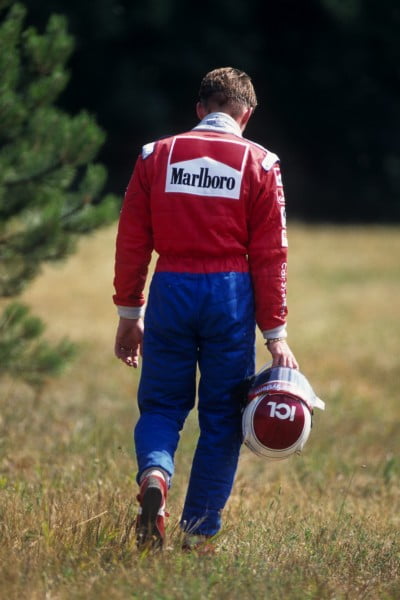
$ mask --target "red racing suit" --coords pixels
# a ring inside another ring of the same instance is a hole
[[[225,113],[211,113],[193,130],[146,145],[138,158],[125,195],[118,232],[116,253],[114,302],[120,315],[134,318],[142,315],[145,302],[143,292],[152,250],[159,254],[156,271],[207,273],[234,271],[250,271],[255,299],[256,321],[265,337],[285,337],[286,301],[287,245],[285,214],[285,202],[278,157],[258,144],[243,138],[236,122]]]

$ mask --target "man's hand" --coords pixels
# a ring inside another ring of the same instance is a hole
[[[295,369],[299,368],[297,361],[290,348],[285,340],[281,340],[277,341],[267,341],[267,347],[270,352],[272,356],[272,367],[279,366],[283,367],[287,367]]]
[[[139,357],[139,351],[141,354],[141,349],[143,337],[143,330],[144,328],[142,319],[129,319],[120,317],[119,324],[117,330],[114,350],[116,357],[122,360],[128,366],[136,368],[138,367]]]

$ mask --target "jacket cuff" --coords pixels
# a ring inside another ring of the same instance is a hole
[[[144,306],[136,307],[121,306],[117,306],[117,309],[119,317],[130,319],[138,319],[143,317],[144,316],[145,308]]]
[[[287,337],[286,325],[282,325],[270,330],[263,330],[262,333],[264,339],[283,338]]]

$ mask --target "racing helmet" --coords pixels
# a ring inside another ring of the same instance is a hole
[[[300,454],[311,432],[313,410],[315,406],[324,410],[324,403],[315,394],[309,383],[303,374],[297,370],[285,367],[264,368],[251,379],[246,399],[247,403],[242,416],[243,441],[250,450],[257,455],[273,461],[286,459],[295,453]]]

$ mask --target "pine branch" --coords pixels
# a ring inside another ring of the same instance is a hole
[[[28,183],[33,182],[54,172],[59,168],[63,166],[63,162],[59,161],[58,162],[34,174],[27,175],[18,179],[12,180],[5,180],[4,183],[7,186],[14,186]]]

